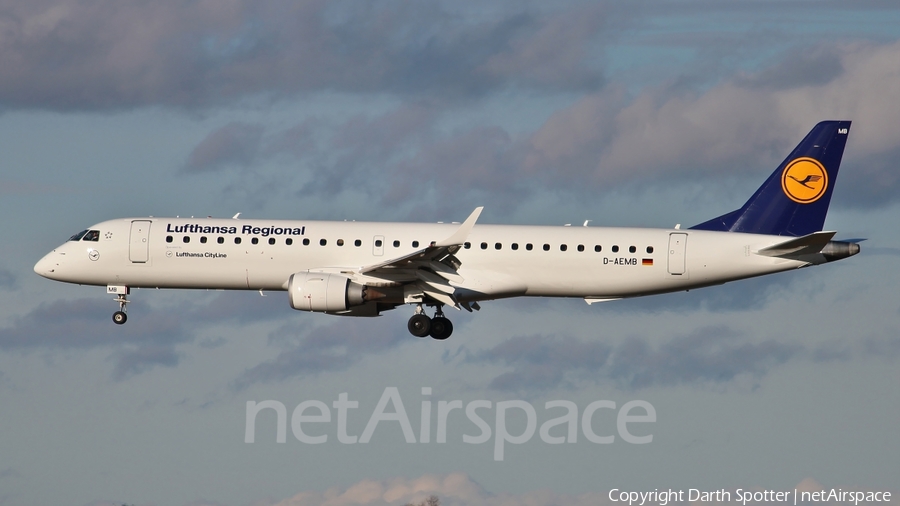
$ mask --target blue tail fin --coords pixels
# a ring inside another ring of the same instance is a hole
[[[825,121],[816,125],[776,170],[744,205],[739,209],[692,227],[699,230],[725,231],[788,236],[801,236],[822,230],[836,180],[851,123],[850,121]]]

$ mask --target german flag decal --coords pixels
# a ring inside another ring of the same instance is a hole
[[[642,259],[642,265],[647,266],[652,266],[653,264],[653,259],[649,259],[646,258]]]

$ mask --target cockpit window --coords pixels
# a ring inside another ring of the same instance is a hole
[[[68,241],[79,241],[88,231],[89,230],[84,230],[75,234],[68,239]]]
[[[98,230],[90,230],[86,232],[82,239],[82,241],[91,241],[95,242],[99,241],[99,235],[100,235]]]

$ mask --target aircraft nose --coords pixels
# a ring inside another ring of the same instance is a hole
[[[52,279],[59,265],[58,258],[59,254],[54,250],[53,252],[47,254],[36,263],[34,267],[34,272],[43,277],[50,278]]]

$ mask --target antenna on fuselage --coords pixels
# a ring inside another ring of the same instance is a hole
[[[238,217],[243,213],[239,212],[233,216],[232,219],[236,220],[240,218]]]

